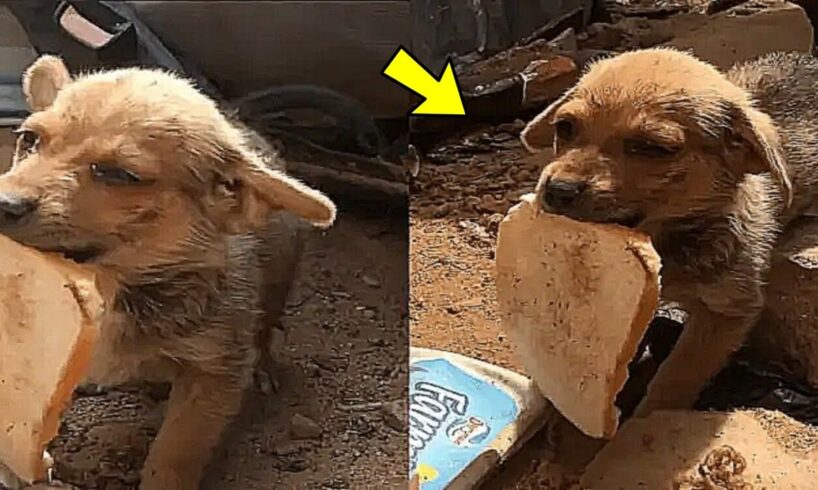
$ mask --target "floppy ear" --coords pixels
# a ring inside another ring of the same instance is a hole
[[[756,157],[748,160],[743,170],[748,173],[758,173],[769,172],[779,187],[786,206],[792,204],[792,182],[787,162],[775,124],[767,114],[752,107],[740,107],[736,106],[733,111],[732,126],[733,133],[748,145]]]
[[[22,82],[22,88],[28,104],[33,111],[42,111],[51,106],[60,90],[71,81],[71,75],[61,58],[51,55],[43,55],[33,62],[24,72]]]
[[[554,113],[575,93],[573,88],[564,94],[528,123],[521,133],[520,138],[525,148],[530,152],[534,153],[554,146],[554,129],[552,124]]]
[[[236,162],[235,181],[231,183],[231,191],[235,196],[235,205],[226,224],[228,231],[237,233],[262,227],[268,222],[272,213],[276,211],[286,211],[294,214],[320,228],[326,228],[332,225],[336,216],[336,208],[333,202],[324,194],[277,170],[271,170],[259,156],[245,151],[239,151],[240,160]]]

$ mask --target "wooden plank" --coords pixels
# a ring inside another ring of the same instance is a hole
[[[197,62],[205,73],[217,82],[228,95],[237,95],[276,84],[317,84],[346,93],[361,100],[378,117],[404,117],[411,106],[409,92],[379,74],[399,45],[409,46],[411,41],[409,13],[409,1],[387,1],[290,1],[256,2],[175,1],[131,2],[141,17],[170,48]]]

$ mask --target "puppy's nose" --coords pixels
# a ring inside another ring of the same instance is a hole
[[[559,209],[568,207],[575,202],[587,187],[586,183],[581,181],[565,180],[550,178],[546,183],[544,193],[544,200],[547,205],[552,208]]]
[[[28,215],[36,208],[36,201],[16,194],[10,193],[0,192],[0,226],[15,224]]]

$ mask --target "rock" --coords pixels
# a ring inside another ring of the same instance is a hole
[[[688,12],[661,18],[624,17],[615,23],[603,23],[591,24],[587,30],[587,36],[579,38],[579,48],[574,59],[581,66],[589,57],[585,54],[596,50],[609,51],[620,51],[657,46],[667,46],[689,51],[722,69],[726,69],[737,62],[749,60],[775,51],[792,51],[811,52],[813,45],[813,28],[805,11],[795,4],[778,0],[757,0],[737,4],[732,0],[716,0],[711,2],[701,2]]]
[[[621,49],[624,43],[626,32],[623,23],[612,24],[608,23],[595,23],[588,26],[586,33],[587,39],[582,39],[582,45],[585,49],[608,50],[614,50]]]
[[[524,106],[543,105],[557,98],[566,90],[576,82],[578,77],[578,69],[576,64],[571,58],[564,56],[557,56],[544,60],[536,60],[529,64],[523,72],[522,77],[526,81],[523,96],[523,102]]]
[[[368,286],[374,288],[379,288],[381,284],[377,277],[368,274],[364,274],[361,276],[361,280]]]
[[[487,58],[462,67],[458,71],[458,80],[467,114],[473,117],[489,117],[516,116],[526,108],[543,106],[543,98],[558,96],[576,81],[578,71],[571,58],[576,52],[577,39],[573,29],[563,28],[553,41],[542,39],[532,39]],[[460,120],[449,118],[412,118],[410,127],[416,138],[422,133],[445,133],[463,124]]]
[[[381,407],[384,423],[389,427],[395,431],[402,434],[406,432],[407,418],[407,408],[404,400],[396,400],[390,402],[384,403]]]
[[[815,307],[818,302],[818,218],[805,218],[790,226],[781,239],[782,244],[774,255],[767,288],[767,302],[758,325],[754,330],[749,343],[749,353],[754,357],[779,364],[796,377],[805,378],[808,383],[818,389],[818,312]]]
[[[297,412],[291,419],[290,426],[290,432],[295,439],[318,439],[321,435],[322,431],[319,425],[311,419]]]
[[[667,23],[668,31],[673,34],[673,39],[663,44],[685,50],[692,50],[696,55],[724,70],[737,62],[751,59],[766,54],[778,51],[792,51],[811,52],[813,47],[813,29],[810,21],[803,9],[792,3],[773,0],[759,0],[747,4],[743,4],[711,16],[703,14],[691,14],[679,19],[669,19]]]
[[[587,468],[581,480],[581,487],[597,490],[612,490],[624,488],[669,489],[691,490],[708,488],[731,489],[799,489],[813,488],[818,471],[818,429],[801,424],[777,412],[758,410],[728,413],[710,412],[661,411],[642,419],[631,419],[623,425],[616,437],[601,450]]]

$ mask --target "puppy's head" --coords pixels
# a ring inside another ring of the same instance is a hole
[[[754,108],[746,92],[730,82],[713,67],[687,54],[667,49],[651,49],[626,53],[597,63],[581,78],[577,85],[533,120],[522,132],[522,142],[531,152],[553,147],[555,155],[544,169],[537,189],[544,210],[583,220],[654,228],[672,220],[711,213],[721,213],[732,200],[738,185],[748,174],[769,172],[777,184],[787,205],[791,199],[791,184],[776,128],[768,116]]]
[[[321,227],[332,224],[336,210],[330,199],[266,165],[264,158],[250,150],[243,133],[222,116],[215,103],[192,87],[188,82],[158,70],[126,69],[92,74],[73,79],[60,59],[43,55],[24,73],[23,88],[33,113],[21,125],[12,169],[0,178],[0,232],[40,250],[58,251],[76,260],[115,268],[125,273],[136,274],[176,264],[209,263],[220,256],[226,235],[246,232],[265,225],[275,211],[291,212]]]

